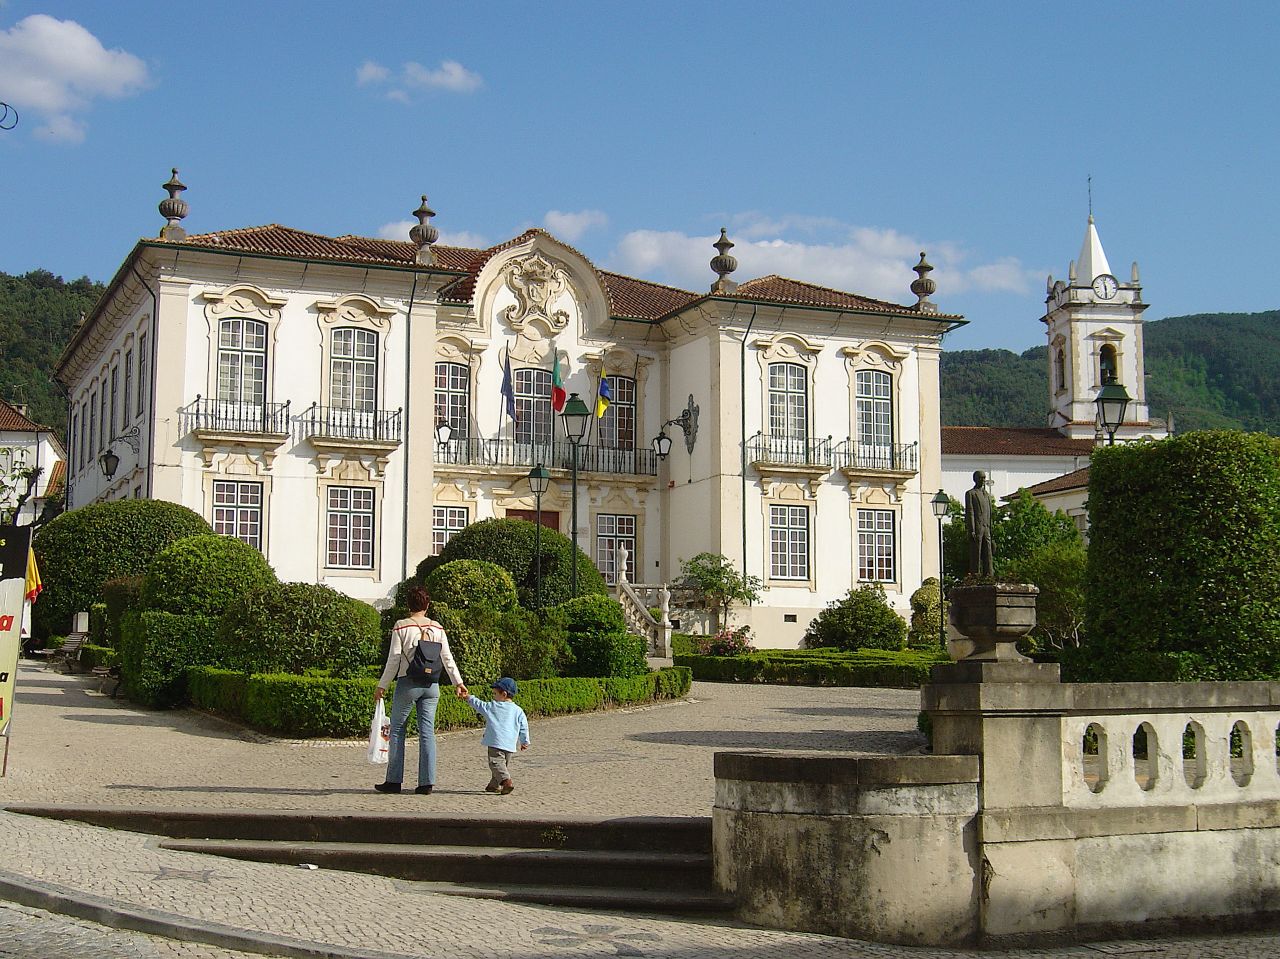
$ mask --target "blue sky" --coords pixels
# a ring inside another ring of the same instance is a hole
[[[942,310],[965,313],[971,324],[947,338],[950,349],[1039,345],[1046,273],[1064,276],[1083,239],[1091,174],[1095,218],[1113,270],[1125,280],[1132,259],[1140,263],[1150,319],[1195,312],[1273,310],[1280,299],[1272,275],[1280,258],[1280,190],[1276,189],[1279,5],[1272,3],[844,3],[384,2],[47,2],[0,0],[0,99],[18,109],[18,125],[0,136],[0,271],[37,269],[107,280],[137,237],[155,235],[162,222],[155,208],[172,165],[181,168],[193,233],[275,222],[324,233],[403,236],[421,192],[429,195],[444,242],[489,245],[537,224],[553,231],[605,268],[698,290],[710,285],[711,242],[723,224],[736,242],[737,280],[774,272],[905,303],[917,253],[928,250]]]

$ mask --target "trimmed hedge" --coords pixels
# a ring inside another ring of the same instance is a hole
[[[73,613],[88,609],[99,597],[104,582],[117,577],[144,573],[154,556],[171,543],[187,536],[211,532],[209,524],[194,511],[176,504],[155,500],[130,499],[91,504],[59,515],[39,530],[33,542],[45,586],[33,608],[35,635],[44,636],[69,632]]]
[[[381,640],[379,614],[373,607],[321,584],[285,583],[254,589],[238,598],[221,617],[218,635],[225,663],[248,672],[279,672],[300,674],[309,669],[326,669],[337,677],[356,674],[376,658]]]
[[[128,612],[122,620],[120,652],[125,691],[129,698],[143,705],[164,708],[180,704],[186,698],[185,677],[190,666],[219,665],[219,652],[216,640],[217,618],[149,610]]]
[[[88,640],[95,645],[102,646],[110,646],[108,619],[108,609],[105,603],[95,602],[89,606],[89,631]]]
[[[905,651],[861,650],[849,652],[823,648],[811,650],[765,650],[740,656],[726,657],[678,655],[674,658],[675,665],[690,667],[694,679],[701,681],[817,686],[855,686],[915,689],[928,682],[931,668],[935,665],[951,661],[943,651]]]
[[[142,586],[144,581],[144,574],[115,577],[102,583],[100,595],[106,607],[106,645],[117,646],[119,642],[121,620],[125,612],[141,607]]]
[[[155,556],[147,570],[142,589],[142,604],[144,608],[184,615],[220,616],[238,598],[251,590],[275,585],[277,580],[274,572],[257,550],[239,540],[210,533],[186,538],[170,545]]]
[[[1270,680],[1280,678],[1280,438],[1229,431],[1204,431],[1146,443],[1131,443],[1095,449],[1091,462],[1089,494],[1090,543],[1086,562],[1086,644],[1063,654],[1064,675],[1075,681],[1132,681]]]
[[[435,569],[425,580],[424,585],[432,601],[455,609],[464,609],[480,606],[504,612],[517,605],[517,595],[514,581],[506,569],[494,563],[476,559],[462,559],[448,562]]]
[[[120,664],[120,655],[116,649],[86,643],[80,647],[79,663],[86,672],[98,667],[112,667]]]
[[[236,718],[259,730],[290,736],[366,737],[377,683],[371,679],[337,679],[276,674],[246,674],[207,666],[189,668],[187,686],[194,706]],[[688,693],[691,681],[690,669],[674,667],[627,679],[555,679],[522,681],[516,700],[529,716],[551,716],[682,697]],[[443,688],[436,719],[437,730],[480,726],[481,721],[466,702],[456,698]],[[410,717],[410,732],[416,727]]]

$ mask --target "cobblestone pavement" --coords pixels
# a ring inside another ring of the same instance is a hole
[[[726,748],[834,749],[899,752],[917,748],[915,692],[695,685],[690,701],[647,709],[533,721],[534,752],[518,757],[518,791],[502,799],[482,793],[486,770],[476,731],[442,736],[441,789],[431,797],[374,795],[361,744],[321,745],[266,740],[196,713],[142,711],[95,694],[89,681],[23,665],[8,778],[0,780],[3,801],[392,810],[456,814],[500,810],[500,815],[708,815],[711,803],[711,753]],[[100,919],[164,924],[216,946],[177,942],[14,906],[0,907],[0,956],[233,958],[225,947],[251,948],[248,936],[259,954],[372,958],[455,954],[498,959],[616,956],[683,957],[916,957],[934,959],[983,953],[899,947],[759,929],[724,920],[695,921],[443,897],[413,883],[373,876],[230,860],[160,849],[157,838],[0,812],[0,896]],[[1149,957],[1280,957],[1280,935],[1105,943],[1003,953],[1010,957],[1137,955]]]

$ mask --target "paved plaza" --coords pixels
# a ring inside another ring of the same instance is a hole
[[[696,684],[685,702],[532,721],[533,749],[515,760],[517,790],[507,798],[485,794],[487,772],[476,729],[441,735],[439,789],[431,796],[382,796],[369,789],[382,770],[365,764],[363,744],[274,741],[196,712],[149,712],[100,694],[94,681],[22,664],[8,777],[0,781],[3,802],[419,812],[430,815],[567,816],[710,815],[713,790],[711,754],[728,748],[907,753],[922,746],[914,725],[919,697],[914,691],[798,688]],[[0,956],[89,959],[101,956],[225,959],[245,951],[275,956],[384,957],[464,955],[479,957],[770,957],[973,956],[987,953],[908,948],[760,929],[725,919],[694,920],[538,906],[441,896],[411,882],[374,876],[224,859],[161,849],[156,838],[0,812],[0,945]],[[1004,953],[1009,956],[1280,957],[1280,936],[1267,934],[1081,945]]]

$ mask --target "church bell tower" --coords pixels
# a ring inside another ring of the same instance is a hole
[[[1124,386],[1131,399],[1116,439],[1131,439],[1146,435],[1158,439],[1168,434],[1163,424],[1151,425],[1145,392],[1142,313],[1145,309],[1137,262],[1132,265],[1128,282],[1121,282],[1111,270],[1091,213],[1079,258],[1070,264],[1067,281],[1048,276],[1045,322],[1049,349],[1050,426],[1072,439],[1097,437],[1095,398],[1100,388],[1110,381]]]

